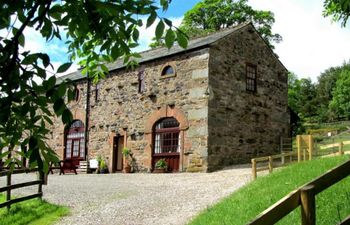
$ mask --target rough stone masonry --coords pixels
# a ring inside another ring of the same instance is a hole
[[[100,81],[98,85],[91,83],[77,72],[65,77],[75,80],[79,93],[79,99],[69,104],[75,119],[85,122],[88,115],[88,125],[85,140],[88,140],[87,148],[82,150],[81,160],[93,159],[103,155],[111,172],[119,162],[114,159],[121,156],[121,147],[127,147],[131,150],[134,161],[133,166],[135,171],[152,171],[155,163],[151,161],[154,156],[155,133],[155,124],[164,118],[175,118],[179,124],[178,129],[178,164],[179,171],[196,172],[204,172],[217,170],[228,165],[244,163],[254,156],[269,154],[278,150],[280,136],[289,137],[289,115],[287,109],[287,70],[249,22],[233,28],[191,41],[187,49],[182,49],[176,46],[169,50],[162,48],[143,52],[139,67],[134,70],[125,68],[120,62],[109,65],[110,73],[107,78]],[[67,157],[67,128],[65,128],[57,117],[54,124],[51,128],[52,132],[49,143],[61,158]],[[247,65],[253,65],[256,70],[256,91],[247,91]],[[170,66],[174,73],[162,77],[162,71]],[[116,149],[115,137],[123,137],[123,142]],[[143,73],[142,82],[139,73]],[[140,81],[143,85],[140,93]],[[90,92],[86,93],[90,84]]]

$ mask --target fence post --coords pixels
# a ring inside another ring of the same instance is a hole
[[[285,153],[283,152],[282,151],[281,162],[282,165],[285,164]]]
[[[251,159],[252,167],[252,175],[254,180],[257,178],[256,161],[255,159]]]
[[[301,203],[301,209],[302,225],[315,225],[316,218],[315,213],[315,200],[314,185],[308,185],[301,189],[300,195]]]
[[[269,173],[272,173],[273,169],[273,160],[271,156],[269,156],[268,160],[269,158],[268,168],[269,166]]]
[[[7,189],[6,200],[7,202],[11,200],[11,187],[10,189],[11,183],[11,173],[12,172],[8,171],[7,176]],[[11,206],[10,202],[7,206],[7,210],[9,211]]]
[[[309,143],[307,144],[309,144],[308,149],[309,147],[309,160],[312,160],[313,150],[313,139],[312,135],[309,135],[308,139]]]
[[[297,146],[298,158],[298,162],[302,161],[301,160],[301,136],[299,135],[297,135]]]
[[[38,172],[39,174],[39,178],[40,182],[38,186],[38,192],[40,195],[40,193],[42,194],[42,190],[42,186],[44,182],[44,172],[43,172],[39,170]],[[40,199],[41,201],[42,199],[42,195],[39,197]]]
[[[344,146],[343,142],[340,142],[339,145],[339,154],[342,155],[344,154],[343,147]]]

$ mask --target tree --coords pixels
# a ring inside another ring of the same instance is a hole
[[[288,77],[288,105],[297,115],[300,111],[299,101],[300,97],[300,82],[298,79],[296,74],[291,72],[289,72]]]
[[[48,133],[47,124],[52,124],[50,117],[54,115],[61,117],[64,124],[69,124],[73,118],[66,102],[74,98],[74,88],[68,81],[56,86],[56,76],[47,77],[47,69],[52,67],[49,56],[45,53],[32,53],[25,50],[25,39],[24,30],[29,28],[33,32],[38,32],[48,41],[65,36],[70,60],[80,60],[80,65],[85,69],[81,71],[95,81],[105,76],[109,69],[103,64],[121,58],[129,65],[135,65],[134,59],[140,56],[131,50],[138,45],[139,30],[143,24],[143,20],[137,17],[147,17],[146,28],[159,19],[155,33],[156,37],[161,38],[165,32],[165,43],[169,49],[176,40],[182,48],[187,46],[186,36],[179,30],[173,26],[170,20],[158,16],[157,11],[159,9],[153,1],[143,0],[111,0],[107,1],[95,0],[69,0],[64,1],[44,0],[3,0],[0,13],[0,34],[5,34],[0,37],[0,134],[0,160],[6,158],[5,165],[13,168],[15,163],[21,163],[14,154],[18,154],[28,158],[31,166],[37,166],[47,172],[49,162],[59,160],[54,152],[45,142]],[[59,67],[56,72],[60,73],[66,71],[72,63],[68,62]],[[171,0],[160,0],[161,10],[166,10]],[[28,147],[27,154],[17,150],[17,146]]]
[[[345,27],[347,22],[348,22],[350,15],[350,0],[325,0],[324,5],[325,10],[324,11],[324,16],[332,16],[334,21],[339,21],[341,22],[343,27]]]
[[[329,105],[333,98],[333,90],[335,89],[337,80],[338,80],[343,70],[349,70],[350,68],[350,62],[348,63],[344,63],[342,66],[334,67],[329,68],[322,73],[321,74],[318,78],[318,82],[316,86],[316,92],[318,107],[317,114],[318,112],[319,121],[321,122],[325,122],[330,120],[333,119],[335,113],[330,107],[329,109]]]
[[[249,0],[203,0],[195,5],[195,6],[184,15],[183,21],[180,27],[191,37],[194,37],[237,25],[246,21],[252,21],[254,25],[262,36],[271,46],[274,42],[278,43],[283,38],[278,34],[273,34],[271,30],[272,26],[275,21],[273,13],[269,11],[255,10],[247,4]]]
[[[316,99],[316,86],[312,82],[310,78],[306,79],[305,78],[299,79],[297,77],[294,73],[288,73],[288,106],[303,120],[308,119],[316,115],[317,104]]]
[[[349,120],[350,118],[350,69],[348,69],[342,71],[339,78],[336,83],[336,87],[332,93],[333,94],[333,98],[331,102],[330,103],[330,108],[334,110],[337,114],[339,118],[345,118]]]

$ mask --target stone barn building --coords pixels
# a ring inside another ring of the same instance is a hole
[[[114,172],[123,170],[122,149],[127,146],[132,153],[134,171],[152,171],[157,160],[165,158],[171,171],[203,172],[214,171],[229,165],[249,162],[252,157],[269,154],[278,151],[280,137],[289,137],[289,116],[287,108],[287,70],[259,34],[251,23],[245,23],[232,28],[190,41],[186,50],[176,46],[170,49],[160,48],[142,52],[139,66],[134,70],[129,70],[120,61],[107,65],[111,73],[96,85],[76,71],[61,78],[74,80],[78,90],[76,100],[69,104],[75,120],[70,127],[65,128],[59,119],[55,119],[49,144],[62,159],[74,159],[77,163],[103,156],[106,160],[110,171]]]

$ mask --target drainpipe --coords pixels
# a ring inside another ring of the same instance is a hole
[[[85,160],[88,161],[88,150],[89,132],[89,126],[90,102],[90,97],[91,81],[87,74],[87,91],[85,112],[86,117],[85,118],[85,135],[84,133],[85,139]]]

